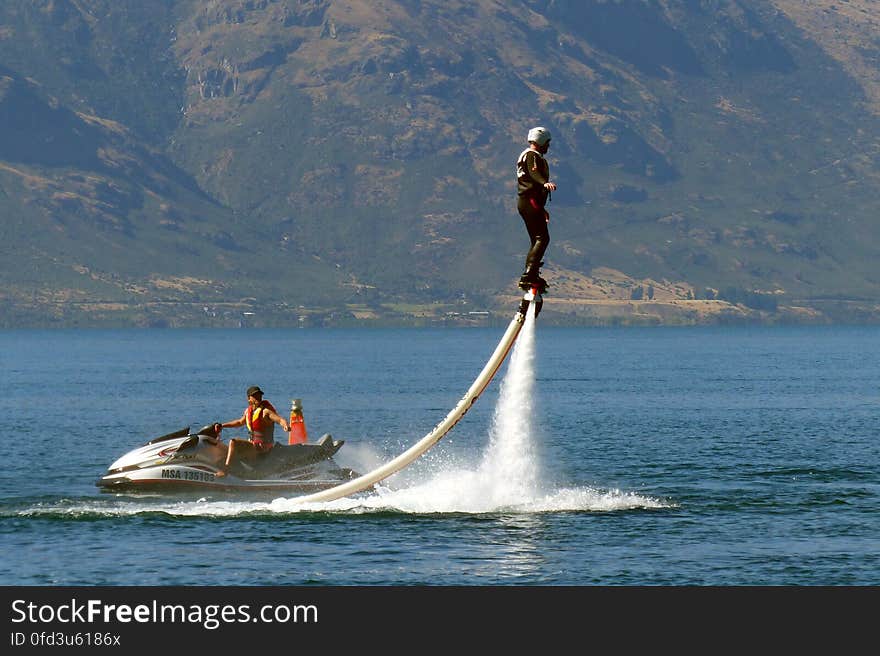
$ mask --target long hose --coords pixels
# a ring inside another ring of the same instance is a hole
[[[394,474],[413,462],[446,435],[466,413],[486,388],[508,355],[524,323],[529,303],[534,301],[539,309],[542,297],[533,290],[526,293],[518,310],[489,360],[466,393],[458,403],[434,429],[415,444],[397,457],[372,471],[352,480],[322,491],[292,499],[301,503],[330,501],[348,496],[365,490]]]

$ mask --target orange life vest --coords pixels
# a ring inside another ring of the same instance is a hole
[[[249,405],[245,412],[246,422],[247,428],[252,442],[261,450],[267,450],[274,445],[274,432],[275,422],[266,415],[268,411],[278,414],[272,404],[264,400],[252,407]]]

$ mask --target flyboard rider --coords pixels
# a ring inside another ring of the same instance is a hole
[[[550,193],[558,188],[555,183],[550,181],[549,165],[545,157],[550,145],[551,137],[549,130],[543,127],[534,127],[528,132],[527,139],[529,147],[520,154],[516,165],[517,179],[517,209],[523,220],[530,238],[531,246],[526,256],[524,272],[519,280],[519,287],[526,290],[537,284],[539,293],[546,291],[547,282],[539,276],[540,268],[544,263],[542,259],[550,240],[549,233],[549,214],[545,208],[546,203],[550,200]]]

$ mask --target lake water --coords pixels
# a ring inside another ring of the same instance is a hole
[[[875,327],[675,328],[546,328],[529,322],[506,364],[462,422],[429,453],[367,495],[304,506],[290,499],[136,497],[101,493],[93,483],[120,454],[160,434],[241,416],[247,386],[259,384],[284,416],[292,398],[301,398],[310,438],[327,432],[347,441],[336,460],[363,472],[399,454],[429,432],[460,399],[495,348],[504,328],[232,330],[0,331],[0,383],[6,448],[0,479],[0,585],[76,585],[873,585],[880,582],[880,331]]]

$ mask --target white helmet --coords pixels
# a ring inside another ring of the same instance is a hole
[[[539,146],[543,146],[551,141],[551,134],[545,127],[533,127],[528,133],[527,141],[534,142]]]

